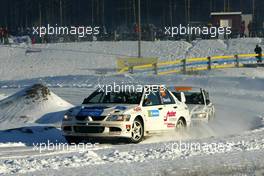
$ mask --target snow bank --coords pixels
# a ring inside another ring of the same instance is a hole
[[[7,147],[18,147],[25,146],[25,144],[21,142],[15,143],[8,142],[6,143],[0,143],[0,148]]]
[[[0,123],[2,127],[5,124],[19,123],[34,122],[37,120],[43,123],[47,123],[59,121],[63,117],[62,112],[69,108],[73,106],[59,97],[52,92],[46,87],[40,84],[36,84],[26,88],[0,101]]]
[[[227,41],[228,49],[227,54],[241,54],[246,53],[244,54],[250,53],[254,53],[254,50],[257,44],[262,45],[262,40],[259,38],[242,38],[238,39],[234,39],[230,40]]]
[[[191,48],[190,49],[186,55],[187,58],[200,57],[204,57],[216,55],[225,55],[226,51],[228,50],[227,45],[223,42],[225,41],[219,40],[201,40],[197,41],[194,41],[193,43],[193,47]]]
[[[26,53],[28,48],[21,45],[4,46],[0,46],[0,58],[1,62],[0,69],[0,73],[2,80],[8,80],[27,79],[50,76],[80,75],[95,74],[97,69],[115,72],[116,64],[116,57],[122,57],[137,56],[137,42],[133,41],[107,42],[96,42],[60,43],[52,44],[37,44],[33,46],[33,50],[38,50],[42,52]],[[166,41],[142,42],[142,55],[146,57],[157,57],[162,61],[180,59],[188,57],[205,57],[215,55],[224,55],[242,53],[252,53],[256,44],[261,44],[261,39],[257,38],[249,38],[245,39],[232,39],[227,41],[219,40],[200,40],[190,43],[183,41]]]
[[[51,143],[55,144],[60,143],[66,143],[65,139],[62,135],[62,134],[61,130],[51,126],[46,126],[42,125],[44,126],[27,126],[16,128],[5,130],[0,131],[0,149],[6,147],[12,147],[31,146],[43,144]],[[0,153],[1,155],[1,150]]]

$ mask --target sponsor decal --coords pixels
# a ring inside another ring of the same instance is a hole
[[[176,117],[176,112],[170,111],[169,110],[164,118],[164,122],[167,122],[170,117]]]
[[[142,110],[141,107],[135,107],[134,110],[136,112],[140,112]]]
[[[159,110],[148,110],[148,116],[151,117],[159,117]]]
[[[168,96],[168,98],[163,97],[162,99],[164,103],[170,103],[171,101],[171,100]]]
[[[175,126],[175,124],[171,123],[167,123],[167,127],[170,128],[176,127]]]
[[[120,110],[125,110],[128,109],[124,106],[116,106],[115,109]]]
[[[78,116],[101,116],[101,115],[106,107],[85,107],[83,108],[82,108],[78,114]]]

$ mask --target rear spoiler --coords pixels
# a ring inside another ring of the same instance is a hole
[[[191,91],[193,88],[191,87],[174,87],[175,90],[179,92]]]

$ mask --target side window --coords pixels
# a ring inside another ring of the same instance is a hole
[[[164,104],[174,104],[175,102],[175,101],[171,95],[168,91],[169,90],[165,90],[165,91],[160,93],[162,102]]]
[[[146,95],[144,99],[143,106],[150,106],[159,105],[161,104],[160,97],[158,92],[153,92],[153,93],[151,92],[150,94]]]
[[[179,92],[173,92],[173,94],[180,102],[181,100],[181,93]]]

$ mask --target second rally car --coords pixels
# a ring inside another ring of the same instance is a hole
[[[132,91],[106,92],[98,90],[94,91],[91,95],[84,100],[82,105],[71,109],[65,114],[62,124],[62,129],[66,140],[70,143],[77,143],[88,137],[118,137],[127,138],[131,143],[139,143],[143,138],[145,136],[160,132],[182,128],[189,126],[191,122],[190,114],[187,106],[185,103],[185,97],[182,92],[180,102],[170,91],[163,87],[152,85],[150,86],[143,86],[142,91]]]
[[[208,122],[214,118],[215,116],[215,109],[214,105],[210,99],[209,94],[205,89],[197,87],[181,86],[176,86],[174,87],[170,87],[170,89],[175,96],[180,100],[181,100],[181,94],[184,93],[187,106],[189,107],[191,116],[193,122]]]

